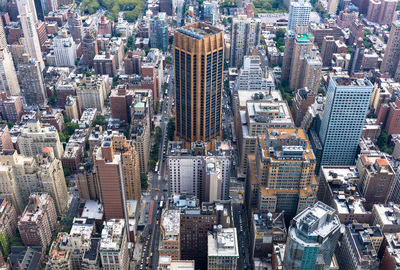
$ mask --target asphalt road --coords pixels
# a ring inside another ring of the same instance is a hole
[[[249,262],[249,258],[250,254],[249,251],[248,228],[246,216],[244,210],[243,204],[235,204],[235,203],[231,206],[233,207],[234,223],[237,230],[239,250],[239,254],[238,265],[237,269],[251,269]]]
[[[146,205],[145,212],[148,212],[149,217],[147,218],[146,223],[151,218],[151,224],[148,224],[145,229],[143,234],[144,242],[141,259],[137,266],[139,270],[142,264],[142,269],[157,269],[158,263],[158,248],[160,237],[160,221],[162,210],[159,208],[161,199],[165,206],[165,201],[168,197],[168,189],[167,180],[164,174],[166,165],[165,163],[163,151],[167,148],[168,144],[167,133],[167,127],[169,116],[170,116],[173,93],[173,85],[171,82],[168,89],[168,95],[164,96],[164,100],[161,113],[159,116],[162,121],[160,121],[160,125],[162,132],[162,142],[159,147],[159,168],[158,173],[149,173],[150,199],[154,200],[153,209]]]

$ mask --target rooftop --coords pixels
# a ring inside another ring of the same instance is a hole
[[[178,30],[181,33],[196,39],[202,39],[206,36],[210,35],[214,35],[222,31],[222,30],[219,29],[215,27],[202,22],[196,22],[198,23],[191,24],[183,27]]]
[[[367,79],[355,79],[347,77],[333,77],[330,79],[334,81],[334,82],[337,86],[354,87],[373,87],[372,83]]]
[[[400,206],[396,204],[390,203],[388,205],[378,204],[374,204],[374,209],[379,217],[380,221],[381,221],[383,226],[388,225],[400,225]]]
[[[162,216],[162,226],[166,235],[175,235],[179,234],[180,228],[180,210],[165,210]]]
[[[100,252],[105,251],[103,252],[115,251],[120,252],[122,241],[123,243],[125,221],[122,219],[111,219],[111,220],[104,222],[104,227],[101,233]]]
[[[387,241],[387,249],[390,255],[394,258],[395,262],[396,268],[399,268],[400,266],[400,233],[393,233],[388,234],[385,234],[385,237]]]
[[[82,214],[82,217],[98,220],[102,220],[103,219],[104,211],[103,206],[99,201],[91,200],[87,200],[84,207]]]
[[[340,230],[341,225],[340,221],[333,208],[330,207],[319,201],[312,206],[305,209],[293,219],[294,223],[289,227],[289,233],[293,239],[295,239],[304,246],[319,246],[320,242],[316,240],[320,238],[324,239],[336,231]]]
[[[220,228],[223,226],[219,225],[220,227],[213,233],[209,233],[208,238],[208,257],[239,257],[238,245],[236,228]]]

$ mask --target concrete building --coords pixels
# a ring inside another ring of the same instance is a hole
[[[79,109],[77,97],[72,96],[68,96],[66,100],[65,109],[66,116],[70,119],[79,119]]]
[[[204,12],[203,17],[204,17],[204,21],[212,25],[215,25],[217,22],[219,18],[219,6],[218,1],[206,1],[204,2],[203,3],[203,8]]]
[[[124,202],[126,201],[124,191],[124,187],[121,172],[121,155],[114,153],[112,142],[108,141],[104,141],[101,147],[96,150],[95,157],[95,165],[98,178],[100,194],[100,198],[104,206],[106,220],[114,218],[125,218],[125,210],[126,206]]]
[[[5,93],[4,92],[0,94],[0,110],[2,119],[7,120],[5,121],[14,123],[19,121],[20,120],[23,113],[23,107],[22,103],[21,98],[19,95],[15,96],[9,96]]]
[[[159,258],[159,262],[157,270],[177,270],[181,269],[190,270],[195,270],[195,261],[191,260],[174,260],[169,256],[160,256]]]
[[[21,263],[25,263],[23,264],[28,268],[38,269],[41,266],[43,258],[43,248],[40,246],[13,246],[15,247],[11,247],[11,249],[8,262],[10,266],[16,268],[20,267]]]
[[[124,60],[124,64],[125,74],[135,74],[140,75],[141,71],[141,57],[143,56],[141,52],[133,51],[128,51],[125,56]]]
[[[255,156],[250,154],[249,159],[249,168],[246,186],[246,202],[249,208],[256,208],[274,213],[285,211],[285,219],[289,220],[309,206],[314,204],[316,201],[318,186],[314,173],[316,160],[308,140],[303,129],[277,129],[269,128],[266,135],[259,135],[258,140],[258,148]],[[289,171],[296,171],[296,173],[289,173]]]
[[[234,120],[240,158],[240,177],[244,177],[247,175],[248,155],[256,153],[257,145],[257,136],[265,133],[266,128],[291,128],[295,126],[291,117],[289,106],[286,101],[282,101],[279,91],[269,91],[265,92],[253,91],[239,91],[234,96]]]
[[[394,102],[389,102],[389,108],[387,113],[386,120],[384,123],[384,127],[387,132],[389,136],[393,134],[399,134],[400,132],[400,128],[398,124],[400,121],[400,100],[399,98],[395,98]]]
[[[336,15],[339,2],[338,0],[330,0],[328,1],[327,12],[330,14]]]
[[[394,15],[396,10],[397,2],[392,0],[370,0],[369,3],[368,7],[367,20],[371,22],[377,23],[381,25],[386,25],[391,24],[394,18]]]
[[[233,222],[231,205],[229,201],[225,201],[210,203],[203,203],[199,206],[197,200],[185,200],[177,196],[172,198],[172,203],[170,200],[169,204],[175,207],[171,209],[181,209],[180,221],[181,257],[184,260],[195,260],[197,269],[207,269],[208,237],[210,231],[213,231],[214,226],[220,225],[224,228],[230,228],[233,226]]]
[[[275,90],[274,78],[271,72],[266,68],[261,68],[261,60],[259,56],[244,56],[243,67],[241,68],[235,83],[235,90],[238,91],[258,91],[256,90],[263,92],[268,91]]]
[[[100,19],[98,26],[98,34],[101,35],[106,36],[110,36],[112,35],[114,22],[113,21],[108,19],[106,16],[102,16]]]
[[[65,243],[63,242],[67,241],[67,236],[68,234],[65,232],[61,232],[63,233],[59,233],[52,243],[49,252],[49,259],[46,265],[46,269],[52,269],[67,270],[71,269],[71,265],[70,254],[69,250],[64,250],[59,248]]]
[[[56,159],[61,159],[64,151],[60,141],[58,133],[56,128],[52,126],[44,126],[37,120],[29,120],[25,127],[23,128],[21,133],[17,140],[18,147],[22,155],[29,157],[36,157],[37,155],[42,153],[43,148],[48,147],[54,148],[53,149]]]
[[[303,77],[302,87],[306,87],[312,91],[313,93],[317,93],[320,86],[320,82],[322,77],[322,65],[323,65],[321,57],[319,55],[318,49],[315,47],[313,47],[308,55],[305,55],[305,60],[304,64],[303,73],[304,79]]]
[[[140,173],[147,173],[148,167],[148,163],[150,155],[150,149],[151,127],[150,123],[152,116],[152,101],[151,90],[134,90],[133,100],[130,107],[131,131],[131,137],[133,141],[135,148],[139,155]]]
[[[56,66],[72,67],[75,66],[75,61],[77,57],[76,52],[76,45],[72,37],[68,35],[67,31],[62,31],[61,35],[56,36],[53,40],[53,46]]]
[[[183,142],[170,142],[168,149],[167,171],[169,188],[171,194],[183,194],[194,195],[202,201],[211,202],[221,200],[228,200],[229,194],[231,163],[231,146],[226,142],[216,142],[216,151],[206,151],[206,146],[198,142],[193,144],[192,147],[202,148],[202,153],[196,154],[194,150],[188,150],[183,148]]]
[[[293,99],[293,103],[292,110],[291,110],[294,122],[297,127],[299,127],[309,107],[315,102],[316,94],[310,90],[306,87],[304,88],[298,89],[294,98]]]
[[[237,270],[237,261],[239,257],[239,248],[238,244],[236,228],[222,228],[222,226],[215,229],[213,233],[208,235],[208,270]]]
[[[96,39],[96,35],[95,31],[87,31],[84,36],[82,40],[81,46],[82,50],[82,60],[81,60],[83,64],[88,66],[89,67],[93,67],[93,61],[94,57],[98,54],[98,49]]]
[[[46,248],[46,246],[51,244],[51,239],[52,233],[55,229],[57,218],[55,207],[53,200],[51,196],[45,193],[41,194],[36,193],[29,196],[29,202],[24,211],[18,223],[18,228],[24,245],[29,246],[41,246],[42,248]]]
[[[40,46],[38,35],[35,25],[38,20],[33,17],[37,16],[34,13],[34,5],[27,6],[27,2],[33,2],[34,1],[17,1],[22,3],[18,5],[19,16],[23,33],[24,33],[23,44],[25,48],[26,53],[37,62],[41,72],[45,67]]]
[[[390,29],[389,37],[385,51],[383,61],[381,65],[380,71],[383,73],[388,73],[392,77],[393,77],[395,81],[400,81],[400,70],[398,64],[400,60],[400,21],[397,20],[392,23],[391,31]]]
[[[280,213],[253,212],[251,217],[251,221],[249,231],[250,239],[249,243],[250,249],[250,254],[252,261],[255,258],[263,258],[267,256],[267,254],[272,254],[273,250],[273,245],[277,243],[286,243],[287,233],[284,216],[282,212]]]
[[[231,39],[230,59],[230,63],[232,67],[238,67],[242,65],[244,56],[249,55],[251,48],[258,45],[260,41],[261,21],[253,18],[249,18],[245,15],[240,15],[236,18],[233,18],[232,23]]]
[[[333,36],[326,36],[323,41],[322,44],[321,52],[321,56],[323,64],[323,66],[328,66],[328,68],[331,64],[333,53],[336,53],[336,42]]]
[[[392,167],[384,154],[361,154],[357,162],[357,167],[360,177],[359,188],[363,197],[364,197],[366,201],[365,205],[367,210],[372,210],[374,204],[381,204],[386,202],[390,192],[395,175],[395,173]]]
[[[44,81],[42,72],[38,61],[30,58],[28,54],[23,54],[23,61],[19,64],[18,68],[19,76],[21,80],[21,85],[23,96],[25,97],[25,101],[28,105],[37,106],[43,106],[47,104],[47,99],[44,85]]]
[[[157,48],[165,52],[166,52],[169,44],[168,29],[168,27],[166,19],[166,13],[162,12],[161,12],[149,20],[150,32],[150,46],[153,48]]]
[[[354,75],[352,74],[356,73],[362,72],[362,62],[365,50],[365,46],[364,46],[362,38],[359,38],[353,46],[353,48],[352,46],[353,51],[350,58],[349,67],[348,71],[349,75]]]
[[[353,165],[355,160],[357,148],[366,116],[373,87],[371,82],[367,79],[352,79],[344,77],[332,77],[329,82],[326,105],[322,118],[321,127],[319,133],[319,137],[323,147],[321,165]],[[348,103],[349,98],[354,102]]]
[[[193,142],[199,141],[208,142],[220,139],[222,135],[222,103],[223,81],[224,45],[224,34],[222,30],[203,23],[195,23],[184,27],[175,32],[174,40],[175,62],[175,100],[176,104],[175,135],[178,139],[184,141],[187,147]],[[206,95],[206,83],[200,81],[206,74],[214,74],[215,84],[213,87],[210,95]],[[197,63],[189,69],[183,66],[186,57],[192,57],[192,63]],[[197,97],[195,104],[187,103],[186,98],[188,95]],[[216,50],[216,54],[208,54],[207,59],[203,64],[200,59],[204,58],[206,53]],[[187,84],[185,79],[190,77],[191,84]],[[200,69],[201,73],[197,73]]]
[[[1,49],[0,47],[0,92],[6,92],[7,94],[17,96],[21,94],[20,91],[20,87],[18,81],[17,75],[12,57],[11,53],[10,52],[6,46],[5,48]],[[1,26],[0,26],[1,29],[3,27]]]
[[[284,269],[324,269],[331,264],[332,258],[341,233],[340,230],[341,224],[336,214],[334,209],[318,201],[316,204],[304,210],[294,218],[288,230],[288,239],[286,245],[285,255],[283,265]]]
[[[106,98],[109,91],[109,87],[108,76],[93,75],[88,78],[85,74],[80,80],[77,87],[76,94],[79,100],[82,109],[92,108],[96,108],[100,112],[102,112],[104,108],[104,101]]]
[[[79,40],[82,41],[83,33],[83,26],[81,18],[79,14],[80,13],[79,10],[74,9],[70,9],[68,13],[68,28],[71,35],[75,43],[76,42]]]
[[[94,69],[97,75],[98,74],[105,75],[110,75],[108,76],[113,77],[117,75],[117,63],[116,56],[111,54],[110,52],[106,52],[104,53],[98,54],[94,57],[93,62]]]
[[[14,148],[10,133],[10,132],[7,125],[0,125],[0,151],[6,151],[13,150]]]
[[[16,236],[16,233],[18,221],[17,211],[16,210],[12,203],[8,200],[4,198],[0,198],[0,235],[1,239],[11,239]],[[3,251],[4,251],[8,250],[9,246],[7,242],[8,241],[1,241],[0,245]]]
[[[162,213],[160,225],[160,243],[158,248],[159,256],[169,256],[173,260],[180,260],[180,210],[166,210]]]
[[[62,132],[62,131],[64,127],[64,119],[63,114],[61,109],[55,109],[50,106],[47,106],[43,112],[42,112],[40,120],[42,124],[52,126],[56,128],[58,132]]]
[[[397,233],[385,233],[385,241],[386,245],[383,256],[381,260],[380,269],[394,270],[398,268],[399,268],[400,264],[399,247],[400,249],[399,234]]]
[[[340,268],[361,270],[362,269],[379,269],[379,264],[378,251],[383,240],[383,235],[379,227],[374,226],[370,226],[367,224],[354,223],[346,227],[345,228],[345,232],[336,250],[336,256]]]
[[[129,257],[128,244],[125,225],[126,226],[124,219],[112,219],[104,223],[104,227],[101,233],[101,238],[99,251],[102,265],[106,269],[129,269]]]
[[[398,233],[400,230],[400,210],[399,205],[391,203],[386,204],[388,205],[382,204],[374,204],[372,211],[371,225],[375,226],[379,226],[383,234],[390,233]]]
[[[121,154],[121,161],[123,180],[124,184],[124,188],[126,195],[126,200],[132,200],[141,201],[141,180],[140,173],[139,156],[132,141],[128,141],[124,135],[120,134],[112,137],[112,144],[114,151]]]
[[[366,210],[364,206],[366,200],[362,197],[357,185],[360,180],[358,171],[357,171],[356,167],[338,166],[333,167],[325,166],[321,166],[318,193],[318,199],[324,203],[335,209],[341,223],[344,224],[349,224],[356,220],[357,222],[364,223],[369,223],[371,218],[371,212]]]
[[[301,24],[302,25],[308,25],[310,17],[311,8],[311,4],[307,1],[303,0],[301,0],[297,2],[294,1],[290,3],[289,12],[288,26],[287,29],[293,31],[297,30],[296,29],[297,25]]]

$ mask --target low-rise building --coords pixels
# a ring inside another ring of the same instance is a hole
[[[99,251],[102,265],[106,269],[129,269],[129,258],[127,237],[126,233],[125,222],[123,219],[112,219],[105,222],[104,227],[101,233],[100,247]]]
[[[381,260],[380,269],[389,270],[395,270],[400,268],[400,234],[398,233],[386,233],[384,234],[385,238],[385,248],[383,256]]]
[[[239,250],[237,237],[236,228],[223,228],[219,225],[213,232],[208,234],[208,270],[237,270],[237,263],[239,256]]]
[[[182,269],[187,270],[194,270],[195,268],[195,261],[193,260],[174,260],[169,256],[160,256],[159,258],[159,262],[157,270],[178,270]]]
[[[253,212],[252,217],[250,229],[250,242],[249,240],[251,258],[261,258],[265,257],[273,252],[273,245],[279,243],[286,243],[287,232],[283,213],[273,213],[257,212]],[[246,222],[244,219],[242,222]]]
[[[355,167],[347,167],[349,166],[338,167],[322,166],[321,169],[318,193],[318,199],[335,209],[340,220],[344,224],[352,223],[355,220],[361,223],[370,223],[371,212],[366,210],[364,206],[366,200],[361,196],[357,185],[360,180],[358,172]]]
[[[338,261],[340,269],[351,269],[362,270],[367,269],[372,270],[379,269],[379,264],[378,251],[383,240],[383,235],[379,227],[373,226],[369,226],[368,224],[354,223],[345,227],[345,232],[336,250],[336,257]]]
[[[394,203],[390,203],[386,205],[382,204],[376,204],[373,206],[371,222],[372,225],[377,226],[379,225],[383,233],[400,233],[400,206]]]
[[[158,250],[160,256],[170,256],[174,260],[180,260],[180,210],[165,210],[161,217],[161,224],[160,228],[161,232],[160,238],[160,242]]]
[[[66,270],[71,270],[70,251],[68,250],[62,249],[62,246],[66,245],[68,240],[68,234],[64,232],[58,234],[56,239],[53,242],[49,251],[49,259],[46,265],[46,269],[51,270],[51,269]]]

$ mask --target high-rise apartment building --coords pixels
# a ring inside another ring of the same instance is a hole
[[[311,4],[306,0],[301,0],[297,1],[293,1],[290,3],[289,12],[289,16],[287,29],[293,31],[297,30],[296,29],[297,25],[301,24],[304,25],[308,25],[310,17],[311,8]]]
[[[230,60],[230,64],[234,67],[240,67],[243,63],[244,56],[249,55],[251,48],[258,45],[260,41],[261,22],[259,19],[249,18],[245,15],[239,15],[237,18],[233,18],[232,23],[231,37]]]
[[[323,65],[322,60],[319,54],[318,48],[314,47],[310,50],[309,54],[305,55],[303,71],[302,87],[306,87],[314,93],[317,93],[320,85],[320,83],[322,76],[322,67]]]
[[[104,269],[129,269],[129,260],[128,240],[127,242],[128,237],[126,233],[126,227],[127,225],[123,219],[112,219],[105,222],[104,227],[101,233],[100,247],[99,250],[102,265]]]
[[[175,32],[174,41],[174,56],[175,84],[176,130],[175,134],[177,138],[185,142],[185,146],[190,146],[190,143],[197,141],[209,142],[221,138],[222,132],[222,106],[224,51],[224,32],[218,28],[199,22],[181,28]]]
[[[325,36],[322,43],[321,52],[321,56],[323,64],[323,66],[327,66],[328,68],[331,64],[333,52],[334,54],[336,51],[336,45],[335,40],[333,36]]]
[[[141,73],[141,60],[142,56],[143,56],[141,52],[132,51],[128,51],[125,56],[124,60],[124,64],[125,74],[135,74],[140,75]]]
[[[30,58],[28,54],[23,54],[23,61],[19,64],[18,69],[19,74],[21,81],[21,86],[23,95],[25,98],[25,102],[29,105],[37,106],[37,105],[41,106],[45,106],[47,103],[46,93],[45,91],[43,74],[42,73],[39,62],[33,58]]]
[[[339,165],[354,165],[357,148],[369,105],[370,98],[373,90],[373,84],[367,79],[353,79],[346,77],[337,77],[335,76],[330,79],[327,95],[327,99],[322,119],[319,135],[320,140],[323,146],[323,151],[321,161],[321,165],[326,165],[330,166]]]
[[[74,41],[77,42],[78,40],[82,41],[83,33],[83,26],[81,18],[79,14],[79,9],[70,9],[68,13],[68,28],[71,35]]]
[[[75,66],[76,54],[76,45],[72,37],[68,35],[66,31],[62,31],[61,35],[56,36],[53,40],[54,52],[55,58],[55,62],[56,66],[68,67],[72,67]]]
[[[59,215],[66,214],[68,207],[68,192],[64,175],[62,163],[59,159],[56,159],[52,147],[44,147],[41,154],[37,156],[39,169],[38,174],[40,180],[41,178],[41,183],[43,186],[43,191],[51,195],[54,201],[57,212]]]
[[[306,33],[302,34],[297,34],[294,43],[293,53],[291,62],[291,66],[289,79],[289,85],[291,89],[296,89],[301,88],[307,86],[303,84],[307,81],[304,80],[306,75],[305,71],[307,63],[311,66],[313,65],[318,67],[320,70],[322,67],[322,63],[320,58],[316,50],[313,50],[313,42],[314,36],[310,33]],[[319,85],[319,78],[318,83]]]
[[[395,173],[392,167],[384,154],[374,154],[361,154],[357,162],[357,168],[360,175],[359,188],[362,195],[365,198],[366,202],[364,203],[365,207],[368,211],[371,211],[374,204],[381,204],[386,203],[388,197],[391,190],[392,184],[394,179]]]
[[[57,217],[53,199],[49,194],[44,193],[40,194],[39,193],[35,193],[29,196],[29,201],[18,223],[18,228],[24,245],[29,246],[41,246],[42,248],[46,248],[46,246],[51,244],[52,233],[55,229],[57,221]]]
[[[397,1],[393,0],[370,0],[369,3],[368,7],[367,20],[371,22],[377,23],[381,25],[390,24],[392,23],[395,12],[396,11]]]
[[[304,210],[294,218],[288,230],[288,236],[283,264],[284,269],[326,269],[326,266],[330,265],[337,243],[341,234],[340,230],[341,224],[339,219],[334,209],[321,202],[317,202],[316,204]]]
[[[114,151],[119,152],[121,156],[122,175],[124,183],[124,188],[126,195],[126,200],[134,200],[141,201],[141,186],[140,175],[139,156],[132,142],[133,141],[128,141],[124,135],[114,135],[112,138],[112,144]]]
[[[339,5],[339,1],[337,0],[330,0],[328,1],[327,12],[330,14],[336,15],[338,6]]]
[[[51,126],[44,126],[37,120],[32,119],[28,121],[26,125],[23,129],[17,140],[17,144],[21,154],[28,157],[32,157],[36,158],[37,155],[42,153],[43,148],[48,147],[54,148],[53,149],[56,159],[61,159],[64,151],[60,141],[58,133],[55,127]]]
[[[166,13],[162,12],[161,12],[157,14],[159,15],[152,17],[149,22],[150,28],[150,46],[154,48],[157,48],[165,52],[167,50],[169,42],[168,35],[168,25],[166,19]]]
[[[362,71],[361,67],[365,49],[362,38],[359,38],[353,46],[353,51],[350,59],[348,71],[349,75],[353,75],[355,73],[360,72]]]
[[[296,35],[296,32],[300,34],[299,31],[294,30],[296,31],[287,30],[286,34],[285,35],[285,45],[283,62],[282,66],[281,79],[283,81],[288,81],[290,76],[292,59],[293,57],[293,53]],[[298,30],[302,29],[306,29],[306,25],[305,27],[297,28]]]
[[[11,54],[7,47],[5,48],[0,48],[0,92],[5,92],[10,95],[15,95],[17,96],[21,94],[16,72]],[[0,26],[1,29],[3,27],[1,26]]]
[[[115,218],[125,218],[125,209],[126,209],[122,170],[121,161],[121,155],[114,153],[112,142],[108,141],[104,141],[95,154],[95,165],[99,184],[100,198],[104,206],[105,216],[107,220]]]
[[[400,60],[400,21],[396,20],[392,24],[386,49],[385,50],[383,61],[381,65],[381,69],[380,69],[382,73],[389,73],[396,81],[400,81],[400,67],[398,64]]]
[[[25,2],[24,4],[19,5],[19,16],[23,33],[24,35],[23,42],[25,50],[30,57],[37,61],[39,66],[41,72],[45,67],[40,46],[38,35],[36,29],[33,11],[32,9],[29,9]],[[33,2],[32,0],[28,0],[27,2]],[[24,2],[24,0],[20,1]]]
[[[81,46],[82,48],[82,60],[83,64],[89,66],[87,67],[92,67],[93,65],[93,61],[94,57],[98,54],[98,49],[96,39],[96,32],[92,30],[90,32],[90,30],[85,33],[85,34],[82,40]]]
[[[82,109],[92,108],[96,108],[100,112],[102,112],[104,108],[104,102],[110,89],[107,75],[101,76],[103,75],[96,75],[88,76],[84,75],[79,81],[78,86],[77,84],[76,94],[79,99],[80,104]]]
[[[14,206],[11,202],[4,198],[0,198],[0,235],[1,239],[12,239],[16,234],[18,219],[17,212]],[[7,241],[1,241],[0,245],[3,251],[7,250],[8,249],[8,245]]]
[[[261,61],[260,56],[244,56],[243,66],[240,70],[240,72],[237,77],[235,84],[235,90],[239,91],[240,90],[257,91],[255,90],[264,91],[275,90],[275,86],[274,79],[271,73],[268,69],[261,67]]]
[[[237,233],[236,228],[223,228],[219,225],[213,232],[208,234],[208,270],[236,270],[237,268],[239,253],[238,237]]]
[[[184,149],[182,142],[170,142],[168,151],[167,170],[169,189],[171,194],[183,194],[194,195],[202,201],[210,202],[220,200],[225,200],[229,199],[229,195],[231,163],[230,145],[226,142],[216,142],[216,151],[205,151],[206,146],[200,142],[192,144],[192,148],[202,149],[200,154],[195,152],[197,151]]]
[[[0,94],[0,110],[2,119],[7,120],[5,121],[14,123],[20,120],[23,113],[23,107],[22,103],[21,98],[19,95],[15,96],[8,96],[6,92],[5,94],[4,92]]]
[[[336,249],[335,253],[340,269],[364,269],[368,270],[379,269],[379,263],[378,252],[384,237],[379,227],[377,226],[370,226],[367,224],[354,223],[345,227],[345,232]]]
[[[316,202],[318,184],[314,173],[316,162],[315,157],[305,132],[303,129],[288,128],[286,129],[278,129],[268,128],[265,135],[259,135],[256,156],[249,154],[249,168],[247,176],[246,201],[250,208],[258,207],[259,209],[275,213],[284,211],[285,215],[285,220],[289,220],[304,209]]]

